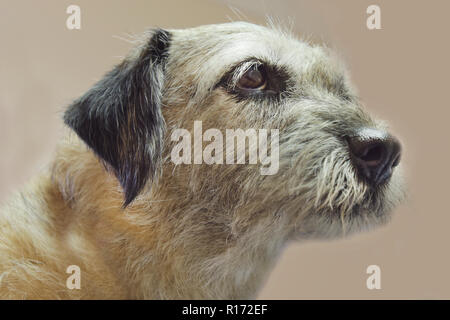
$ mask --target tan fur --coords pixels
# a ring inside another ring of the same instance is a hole
[[[237,266],[247,263],[251,267],[235,274],[233,269],[226,272],[223,279],[217,279],[217,292],[209,292],[213,298],[238,297],[246,296],[262,284],[254,283],[271,265],[272,255],[277,253],[281,244],[274,244],[274,248],[260,248],[255,252],[246,252],[247,239],[243,239],[237,247],[234,239],[228,239],[229,244],[218,251],[206,236],[203,242],[204,250],[197,250],[203,239],[196,239],[190,243],[190,237],[199,237],[194,228],[202,229],[201,223],[205,222],[200,211],[194,215],[186,215],[185,208],[192,199],[182,199],[176,189],[171,192],[154,192],[149,203],[144,199],[138,199],[129,208],[122,210],[122,194],[114,176],[106,171],[102,163],[84,146],[74,136],[60,147],[50,174],[39,177],[14,199],[0,215],[2,235],[0,242],[1,264],[0,298],[12,299],[67,299],[184,298],[204,298],[205,276],[214,277],[217,268]],[[82,271],[82,290],[69,290],[66,286],[66,268],[70,265],[78,265]],[[187,221],[173,224],[165,218],[176,211],[185,215],[173,218]],[[244,291],[235,292],[235,287],[242,285],[241,281],[247,281]],[[211,257],[206,266],[196,265],[204,257]],[[202,267],[209,269],[210,275],[199,275]],[[224,256],[215,259],[219,253]]]
[[[337,124],[324,119],[324,115],[339,116],[350,126],[368,125],[382,128],[382,124],[372,120],[362,109],[357,99],[344,103],[335,97],[335,78],[344,72],[322,48],[308,45],[282,32],[248,24],[236,23],[185,30],[174,30],[166,72],[163,100],[163,115],[167,126],[161,173],[129,206],[123,209],[123,191],[113,172],[73,134],[69,134],[61,144],[48,171],[35,179],[0,212],[0,298],[15,299],[189,299],[254,298],[285,244],[292,239],[319,237],[331,238],[385,223],[392,208],[401,197],[401,181],[397,172],[386,190],[376,215],[364,204],[367,188],[357,181],[344,146],[326,130]],[[170,151],[174,144],[169,137],[174,128],[186,128],[191,132],[194,120],[202,120],[204,128],[280,128],[280,173],[274,176],[261,176],[255,166],[241,165],[175,165],[169,161]],[[292,91],[295,100],[276,109],[232,102],[223,90],[210,90],[225,69],[252,54],[279,63],[290,65],[298,81]],[[68,290],[66,268],[75,264],[81,268],[81,289]],[[236,50],[230,43],[241,39],[245,45]],[[351,214],[356,203],[361,207],[358,218]],[[306,99],[295,91],[300,88],[310,96]],[[140,46],[128,59],[136,59]],[[307,150],[300,153],[299,146]]]

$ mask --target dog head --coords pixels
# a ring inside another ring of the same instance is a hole
[[[192,210],[208,212],[212,220],[226,222],[234,228],[247,229],[263,221],[267,225],[278,221],[287,237],[333,237],[387,222],[393,207],[402,199],[401,176],[397,167],[400,156],[400,146],[397,140],[388,134],[384,125],[367,115],[349,82],[345,71],[327,49],[300,41],[282,31],[240,22],[181,30],[153,30],[135,51],[84,95],[73,103],[65,113],[65,121],[115,174],[124,191],[124,207],[129,206],[147,185],[180,194],[191,203]],[[244,137],[241,143],[236,135],[237,129]],[[233,148],[227,146],[236,142]]]

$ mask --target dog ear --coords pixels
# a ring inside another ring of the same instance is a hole
[[[84,95],[73,103],[64,114],[64,122],[75,131],[82,140],[104,161],[111,167],[120,182],[125,194],[124,207],[130,204],[140,192],[148,181],[156,178],[160,165],[163,145],[164,121],[161,110],[162,89],[164,80],[164,67],[170,43],[170,33],[160,29],[153,32],[149,40],[140,50],[137,57],[125,60],[108,73]]]

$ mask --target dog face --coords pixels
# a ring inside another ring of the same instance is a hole
[[[151,196],[142,190],[151,185],[153,195],[182,195],[191,205],[192,210],[206,212],[211,221],[227,223],[236,233],[260,225],[279,225],[285,237],[333,237],[371,227],[386,222],[392,209],[402,199],[401,176],[397,167],[400,155],[400,146],[397,140],[387,133],[384,125],[372,119],[364,110],[349,83],[345,71],[326,49],[299,41],[285,33],[246,23],[231,23],[180,30],[151,32],[133,53],[69,108],[64,120],[115,174],[124,191],[124,207],[130,205],[138,195],[142,202]],[[228,156],[233,158],[238,151],[214,147],[212,164],[202,161],[210,142],[227,138],[227,129],[241,129],[249,133],[271,132],[264,146],[276,162],[269,174],[262,174],[263,163],[249,164],[252,143],[261,148],[262,135],[256,140],[248,138],[244,148],[245,164],[227,163]],[[201,123],[202,133],[213,128],[212,134],[201,139],[198,148],[194,146],[182,164],[176,164],[171,159],[180,139],[174,132],[181,128],[195,139],[195,122]]]

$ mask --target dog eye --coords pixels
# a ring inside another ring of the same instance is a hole
[[[252,90],[263,90],[266,86],[267,83],[263,68],[262,70],[262,67],[257,67],[259,68],[252,68],[244,73],[237,83],[237,87],[241,89]]]

